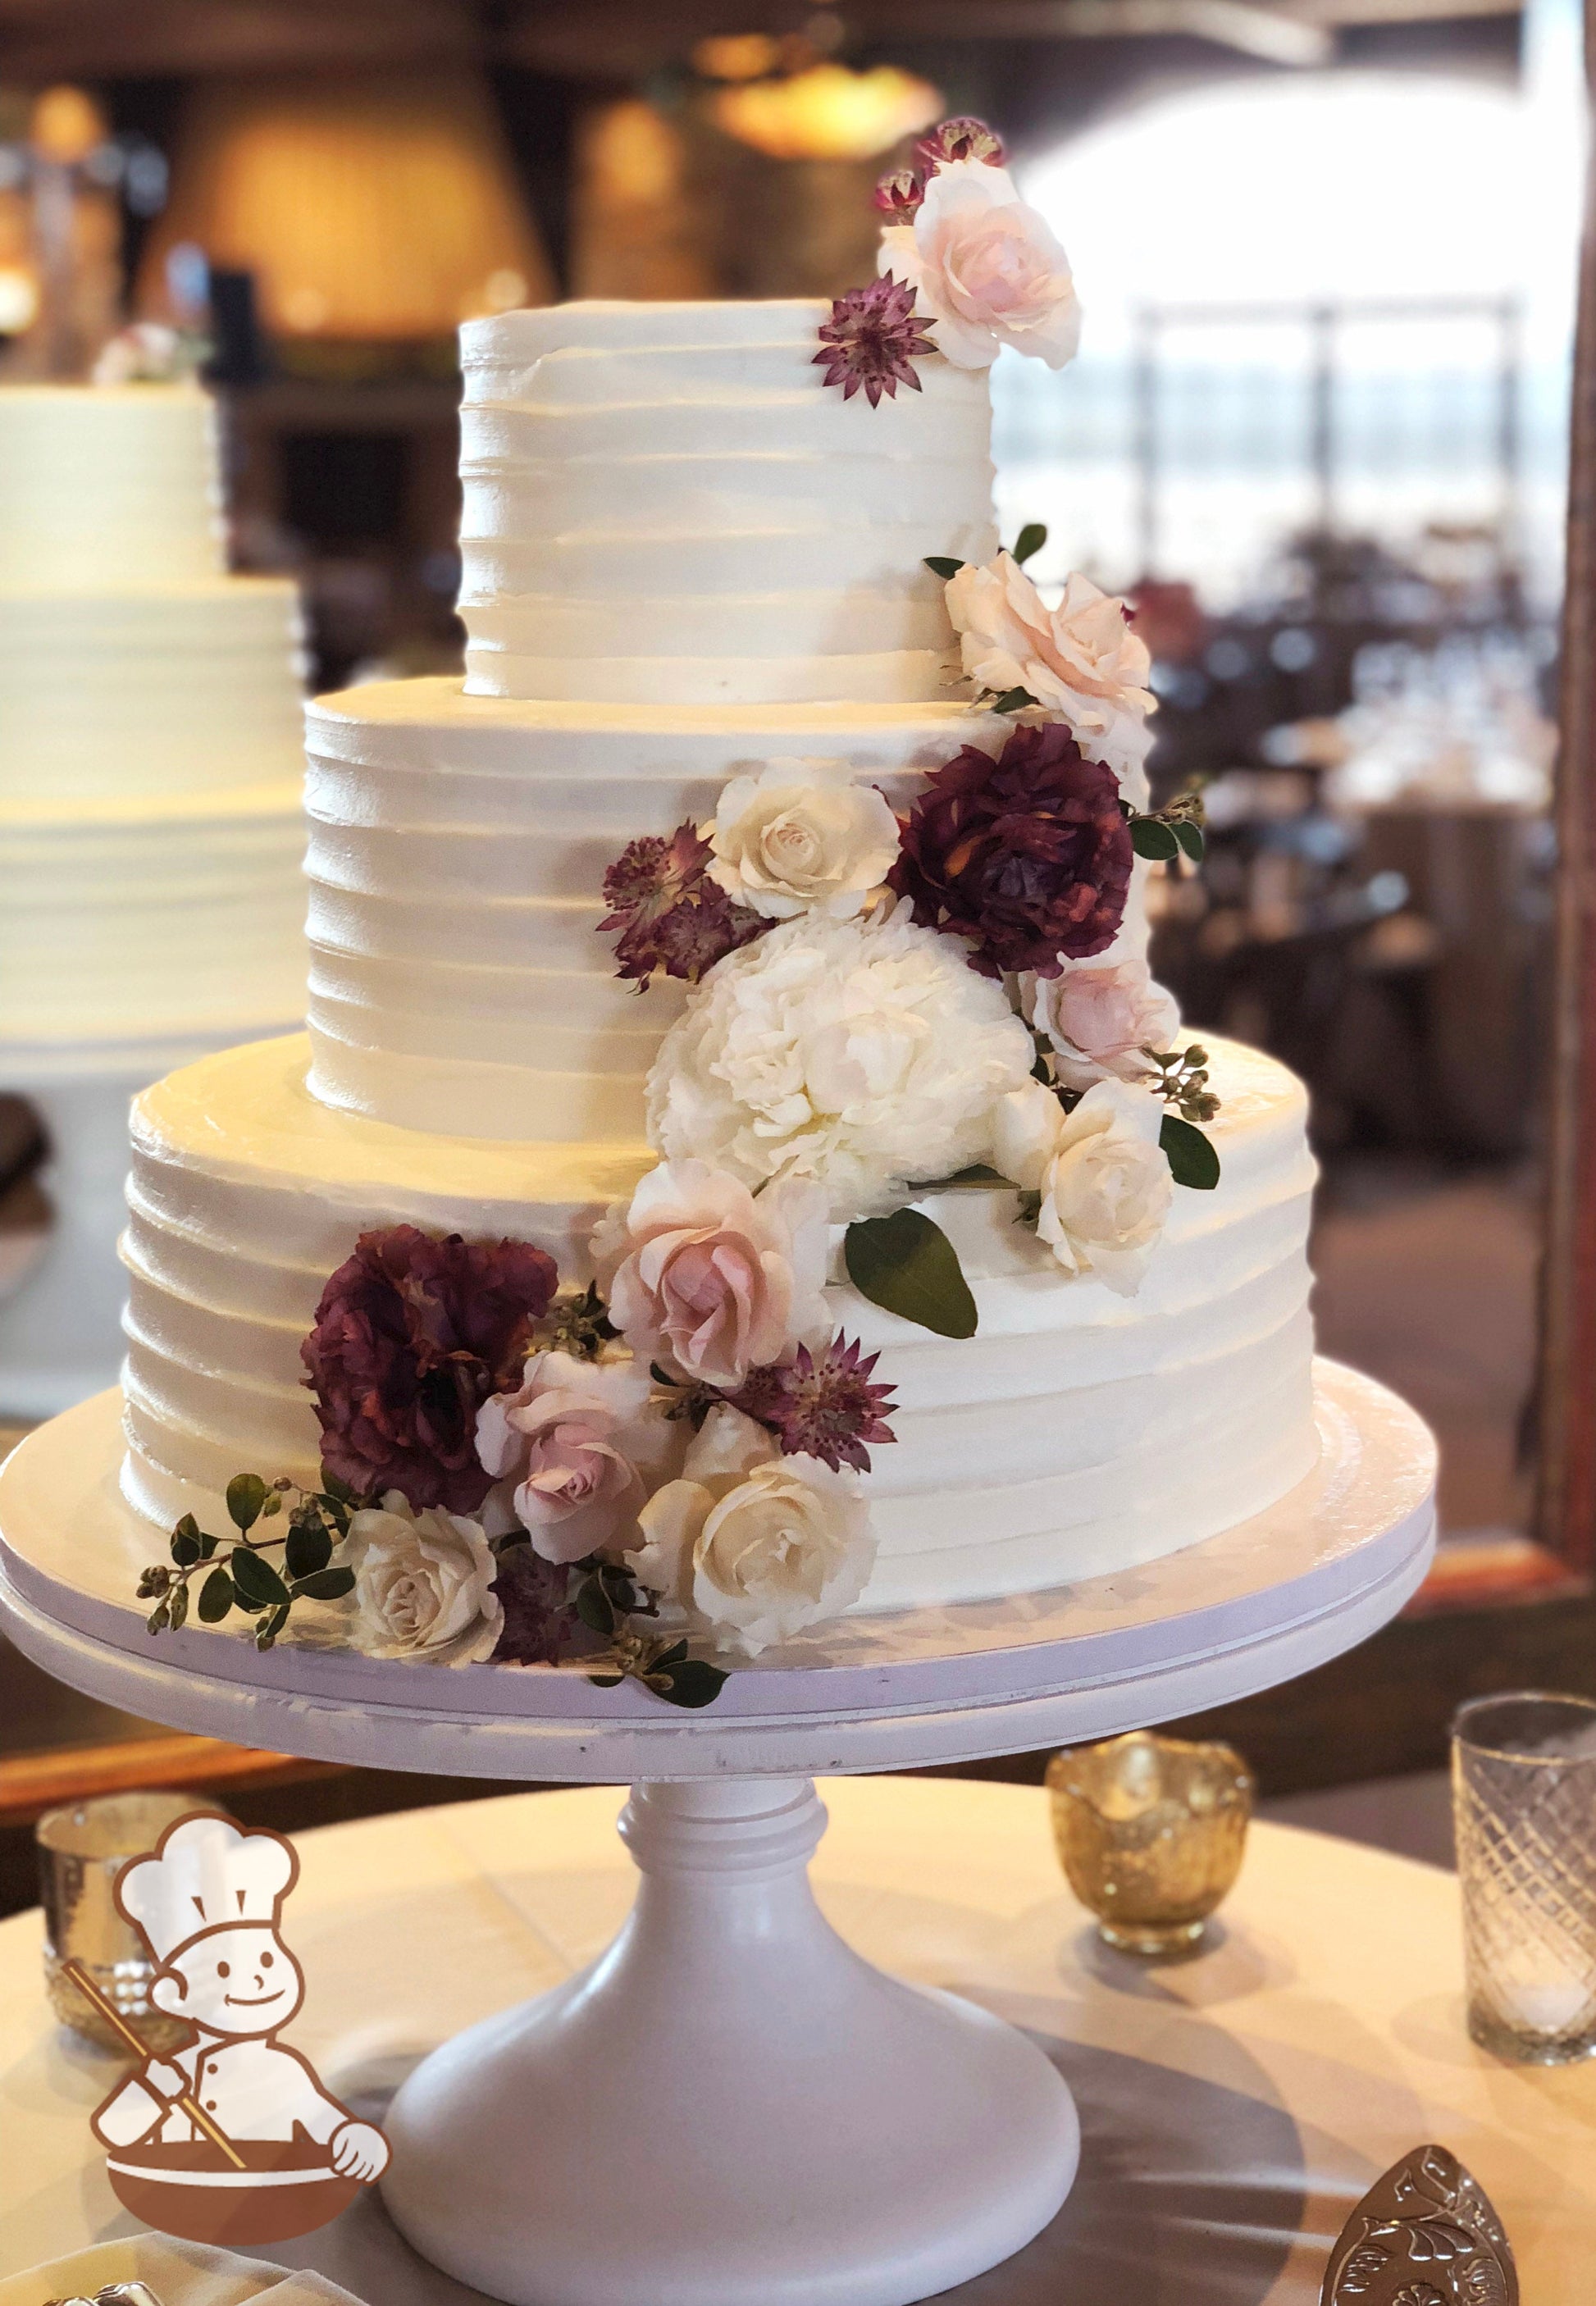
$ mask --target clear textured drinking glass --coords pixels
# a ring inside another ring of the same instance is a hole
[[[1463,1902],[1469,2032],[1478,2045],[1516,2063],[1561,2063],[1596,2053],[1596,1702],[1533,1692],[1471,1701],[1452,1722],[1455,1826]]]
[[[1199,1943],[1208,1919],[1233,1884],[1241,1865],[1255,1788],[1251,1774],[1234,1749],[1218,1743],[1191,1743],[1143,1731],[1054,1755],[1046,1771],[1057,1850],[1070,1886],[1097,1919],[1101,1936],[1119,1950],[1153,1958],[1182,1954]]]
[[[192,1793],[137,1791],[96,1798],[47,1813],[35,1827],[44,1917],[46,1988],[56,2017],[73,2030],[125,2057],[126,2046],[83,1996],[62,1966],[68,1959],[81,1961],[94,1984],[154,2052],[161,2051],[190,2039],[192,2028],[155,2010],[148,1994],[156,1970],[142,1941],[114,1904],[115,1878],[124,1862],[153,1848],[166,1827],[183,1816],[203,1811],[226,1815],[220,1805]]]

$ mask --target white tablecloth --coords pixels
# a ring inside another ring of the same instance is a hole
[[[1186,1964],[1148,1969],[1101,1948],[1056,1872],[1043,1794],[1025,1788],[947,1781],[832,1781],[823,1789],[833,1822],[813,1867],[819,1900],[834,1924],[869,1960],[969,1995],[1035,2033],[1076,2090],[1085,2136],[1081,2178],[1055,2225],[1017,2258],[956,2294],[986,2306],[1315,2306],[1330,2241],[1370,2180],[1407,2148],[1434,2139],[1462,2157],[1498,2205],[1518,2254],[1526,2306],[1588,2306],[1596,2293],[1596,2063],[1558,2070],[1507,2068],[1472,2047],[1464,2028],[1456,1883],[1447,1874],[1312,1833],[1255,1827],[1243,1875],[1209,1951]],[[621,1795],[593,1790],[522,1795],[306,1833],[287,1933],[308,1973],[308,2002],[290,2032],[336,2093],[376,2110],[416,2057],[465,2024],[550,1985],[601,1951],[625,1915],[635,1877],[612,1831]],[[110,2061],[55,2028],[42,1996],[37,1912],[0,1924],[0,2276],[132,2227],[109,2191],[87,2120],[114,2072]],[[414,2259],[369,2197],[321,2233],[260,2256],[317,2268],[377,2306],[452,2306],[473,2296]]]

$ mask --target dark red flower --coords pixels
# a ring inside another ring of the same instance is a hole
[[[1063,724],[1016,727],[997,758],[967,746],[930,779],[904,827],[901,850],[889,884],[910,901],[917,922],[969,938],[974,947],[972,965],[988,977],[1025,969],[1048,978],[1059,975],[1063,961],[1087,959],[1109,946],[1123,916],[1133,858],[1130,829],[1120,806],[1118,785],[1110,769],[1087,759]]]
[[[878,182],[874,193],[874,205],[896,225],[910,222],[923,202],[926,181],[920,171],[911,167],[904,167],[883,176]]]
[[[879,1354],[861,1357],[859,1344],[838,1334],[817,1362],[803,1345],[791,1364],[755,1369],[738,1392],[727,1397],[734,1406],[774,1431],[785,1454],[805,1453],[816,1456],[834,1470],[845,1464],[864,1473],[871,1467],[866,1445],[890,1443],[897,1439],[888,1421],[893,1412],[895,1387],[870,1382]]]
[[[491,1486],[474,1447],[476,1412],[489,1396],[517,1386],[533,1326],[546,1312],[559,1280],[553,1258],[521,1241],[470,1243],[457,1234],[440,1239],[406,1224],[362,1234],[353,1255],[329,1277],[301,1354],[316,1402],[326,1467],[363,1495],[399,1489],[414,1510],[437,1506],[463,1515],[475,1512]]]
[[[914,289],[888,273],[881,275],[866,287],[852,289],[833,302],[831,319],[818,329],[823,349],[815,355],[814,364],[826,366],[825,385],[842,387],[845,401],[862,387],[873,409],[883,396],[894,397],[900,382],[917,391],[922,389],[911,363],[913,358],[937,349],[914,310]]]
[[[568,1598],[570,1583],[569,1567],[543,1559],[528,1542],[505,1546],[498,1555],[498,1571],[491,1588],[503,1608],[502,1626],[491,1661],[527,1664],[557,1662],[575,1628],[575,1615]]]
[[[1006,158],[1004,144],[999,135],[977,117],[962,116],[945,120],[917,141],[913,149],[916,160],[927,171],[949,163],[976,160],[1001,167]]]
[[[713,848],[687,821],[668,837],[646,836],[633,841],[605,874],[602,892],[610,910],[597,926],[602,932],[619,932],[617,951],[622,979],[644,983],[656,970],[694,983],[716,961],[773,926],[750,909],[735,903],[707,874]]]

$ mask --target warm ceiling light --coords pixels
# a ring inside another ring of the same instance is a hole
[[[756,79],[774,73],[781,60],[780,43],[766,34],[710,36],[699,41],[691,52],[692,67],[704,78],[736,83]]]
[[[84,90],[64,83],[44,90],[34,104],[29,123],[28,140],[41,158],[71,167],[80,163],[106,141],[109,132],[107,119],[93,98]]]
[[[711,100],[714,121],[728,133],[777,159],[863,159],[872,158],[935,122],[942,111],[942,96],[928,83],[888,64],[860,73],[827,62],[785,79],[757,81],[721,89]]]
[[[266,326],[282,335],[357,343],[421,341],[448,335],[462,320],[554,295],[550,268],[517,185],[503,129],[484,81],[466,70],[199,83],[177,143],[170,201],[148,243],[140,276],[144,304],[161,308],[167,254],[185,243],[200,248],[214,266],[252,272]]]
[[[32,272],[21,266],[0,264],[0,334],[14,336],[27,329],[38,315],[40,300],[38,281]]]

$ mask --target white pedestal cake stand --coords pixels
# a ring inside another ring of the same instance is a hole
[[[854,1956],[818,1914],[805,1871],[825,1823],[812,1775],[952,1761],[1099,1737],[1253,1693],[1351,1648],[1394,1614],[1421,1581],[1433,1544],[1433,1442],[1416,1415],[1371,1380],[1320,1362],[1316,1380],[1322,1463],[1284,1501],[1249,1523],[1131,1572],[1002,1602],[852,1619],[735,1676],[712,1712],[683,1717],[634,1687],[601,1694],[579,1672],[387,1666],[333,1646],[284,1645],[262,1657],[237,1636],[193,1627],[151,1642],[132,1594],[139,1567],[161,1550],[115,1491],[117,1396],[103,1396],[39,1431],[0,1472],[0,1622],[27,1655],[79,1689],[169,1724],[314,1758],[514,1779],[635,1781],[621,1828],[643,1878],[634,1912],[605,1956],[552,1993],[474,2027],[428,2056],[402,2087],[387,2120],[394,2157],[382,2187],[390,2215],[418,2251],[449,2274],[516,2306],[906,2306],[974,2276],[1017,2250],[1055,2215],[1076,2174],[1080,2129],[1068,2089],[1031,2041],[972,2003],[897,1983]]]

